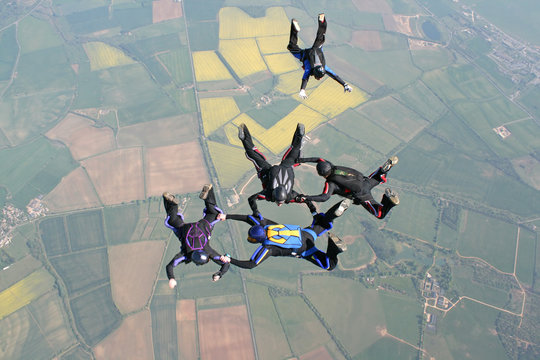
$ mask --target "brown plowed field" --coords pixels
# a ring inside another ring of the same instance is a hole
[[[223,308],[203,310],[198,312],[198,322],[201,359],[205,360],[220,359],[250,360],[254,358],[254,352],[249,323],[245,305]]]

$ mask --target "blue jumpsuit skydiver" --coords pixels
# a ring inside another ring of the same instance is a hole
[[[245,222],[252,226],[248,233],[248,241],[261,244],[253,254],[250,260],[238,260],[231,257],[230,262],[236,266],[247,269],[252,269],[267,259],[272,256],[290,256],[305,259],[323,269],[330,271],[334,269],[338,262],[337,255],[343,251],[345,247],[342,241],[332,234],[328,233],[328,243],[326,253],[318,249],[315,245],[316,239],[333,227],[333,220],[342,214],[349,206],[350,200],[342,200],[329,209],[325,214],[314,214],[312,224],[308,227],[303,228],[297,225],[280,224],[260,216],[227,214],[227,219]]]
[[[297,21],[294,18],[291,23],[290,37],[287,49],[303,64],[304,74],[303,74],[299,96],[303,98],[307,98],[305,91],[310,76],[314,76],[318,81],[326,74],[342,85],[344,88],[345,92],[351,92],[352,88],[344,81],[332,70],[326,65],[325,57],[322,49],[325,39],[325,35],[327,26],[327,22],[324,14],[319,14],[318,23],[318,29],[316,38],[311,48],[301,49],[298,45],[298,36],[299,26]]]

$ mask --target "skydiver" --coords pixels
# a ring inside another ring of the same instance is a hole
[[[189,223],[185,223],[183,215],[178,210],[178,201],[175,196],[167,192],[163,193],[164,206],[167,214],[165,221],[165,225],[172,230],[179,240],[181,244],[180,251],[166,266],[166,270],[169,281],[169,286],[172,290],[177,284],[174,275],[174,267],[181,263],[185,263],[194,262],[197,266],[206,264],[210,259],[221,266],[220,270],[213,274],[212,280],[217,281],[226,273],[230,265],[220,260],[221,255],[209,246],[209,242],[212,230],[215,224],[220,221],[217,216],[223,211],[217,207],[214,192],[211,184],[205,184],[199,196],[205,203],[205,208],[203,211],[203,218],[197,222]]]
[[[294,175],[293,166],[295,166],[295,159],[299,157],[303,138],[305,130],[303,124],[298,123],[292,140],[292,144],[282,157],[282,162],[278,165],[272,165],[268,163],[265,157],[254,144],[250,132],[245,124],[240,124],[238,136],[242,143],[246,153],[246,157],[254,164],[259,178],[262,184],[263,190],[250,196],[248,200],[251,209],[254,215],[258,214],[257,200],[263,200],[275,202],[279,207],[284,203],[294,202],[299,193],[293,190],[294,182]],[[310,200],[305,201],[311,213],[316,213],[316,209]]]
[[[315,195],[311,196],[300,194],[296,199],[297,202],[308,201],[323,202],[328,200],[333,193],[353,200],[354,205],[361,205],[369,212],[377,218],[382,219],[387,215],[391,208],[399,204],[399,196],[389,188],[386,188],[382,198],[381,203],[376,202],[371,193],[372,188],[382,183],[387,183],[386,175],[391,168],[398,163],[398,156],[392,156],[379,168],[367,177],[360,172],[354,169],[342,166],[335,166],[327,160],[320,158],[303,158],[297,159],[297,163],[303,163],[310,162],[317,163],[316,168],[318,174],[326,179],[323,191],[320,195]]]
[[[251,226],[248,232],[248,242],[261,244],[253,254],[250,260],[240,260],[227,256],[221,257],[222,261],[228,261],[236,266],[247,269],[252,269],[267,259],[272,256],[290,256],[305,259],[317,266],[329,271],[333,270],[338,262],[337,255],[346,250],[345,244],[335,235],[328,231],[328,243],[326,253],[318,249],[315,245],[316,239],[333,227],[333,220],[341,215],[350,205],[350,200],[344,199],[336,204],[325,213],[314,214],[312,224],[304,228],[297,225],[279,224],[271,220],[264,218],[259,214],[257,218],[251,215],[219,214],[220,218],[246,222]]]
[[[310,76],[314,76],[318,81],[326,74],[342,85],[345,92],[352,92],[352,87],[345,82],[326,65],[325,57],[321,46],[324,44],[327,25],[324,12],[318,15],[318,29],[316,38],[311,48],[301,49],[298,45],[298,33],[300,29],[299,23],[296,19],[292,19],[291,23],[290,38],[287,48],[303,65],[304,73],[302,79],[299,95],[302,99],[306,99],[308,96],[305,91],[308,81]]]

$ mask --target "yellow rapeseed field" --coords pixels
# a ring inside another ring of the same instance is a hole
[[[260,49],[261,53],[266,54],[286,53],[293,57],[287,49],[287,47],[289,40],[289,35],[281,35],[279,36],[272,36],[258,37],[256,40]]]
[[[318,86],[314,89],[308,92],[308,98],[301,103],[321,113],[330,118],[335,117],[349,108],[354,108],[368,100],[368,96],[366,93],[355,87],[351,93],[344,93],[343,87],[334,80],[328,77]],[[317,82],[313,78],[311,81]]]
[[[272,7],[267,9],[265,17],[255,18],[251,17],[242,10],[234,7],[225,7],[220,10],[219,15],[219,35],[220,39],[230,39],[249,38],[265,36],[288,35],[290,30],[290,21],[282,7]]]
[[[233,145],[241,147],[243,146],[241,141],[239,140],[238,135],[238,127],[236,126],[232,123],[229,123],[225,125],[224,129],[228,140],[231,145]],[[246,114],[242,114],[239,116],[241,116]]]
[[[233,77],[228,70],[222,62],[217,55],[215,51],[198,51],[193,53],[193,58],[196,80],[201,82],[204,81],[214,81],[231,79]]]
[[[201,117],[202,117],[204,130],[206,137],[240,113],[234,98],[230,97],[221,97],[219,98],[204,98],[200,99]]]
[[[234,119],[233,123],[237,125],[244,122],[248,127],[253,138],[257,139],[266,149],[277,155],[291,144],[292,138],[298,122],[305,124],[306,133],[327,120],[327,118],[311,109],[303,105],[299,106],[269,129],[266,129],[249,117],[244,117],[240,116]]]
[[[253,167],[252,163],[246,159],[244,150],[241,148],[231,146],[211,141],[208,141],[207,143],[214,167],[215,167],[218,178],[222,187],[233,187],[243,175]]]
[[[275,89],[287,95],[293,94],[297,94],[300,90],[303,75],[303,71],[299,62],[297,62],[297,68],[298,70],[288,73],[279,76],[277,85]],[[308,82],[307,91],[313,88],[317,85],[318,81],[313,79]]]
[[[25,306],[51,289],[54,283],[54,279],[49,273],[42,269],[36,271],[8,288],[0,293],[0,319],[1,319]]]
[[[287,53],[288,54],[279,54],[265,55],[265,59],[269,69],[274,75],[281,74],[293,71],[298,69],[299,64],[296,58],[291,55]]]
[[[241,78],[254,74],[258,72],[267,70],[267,67],[260,53],[255,39],[251,38],[252,39],[224,40],[220,40],[219,47],[219,51],[237,75]]]
[[[84,44],[84,48],[89,59],[92,71],[98,70],[135,63],[135,61],[126,55],[120,50],[102,42],[89,42]]]

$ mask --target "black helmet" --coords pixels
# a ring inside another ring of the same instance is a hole
[[[325,177],[331,174],[332,168],[331,164],[326,161],[318,161],[316,168],[319,175]]]
[[[279,186],[275,188],[272,193],[273,199],[276,202],[284,202],[287,198],[287,192],[284,186]]]
[[[322,78],[325,74],[326,73],[324,68],[322,65],[318,65],[313,69],[313,73],[314,77],[318,80]]]
[[[202,265],[206,264],[209,260],[209,255],[203,250],[195,250],[197,251],[193,251],[191,255],[191,260],[197,265]]]

